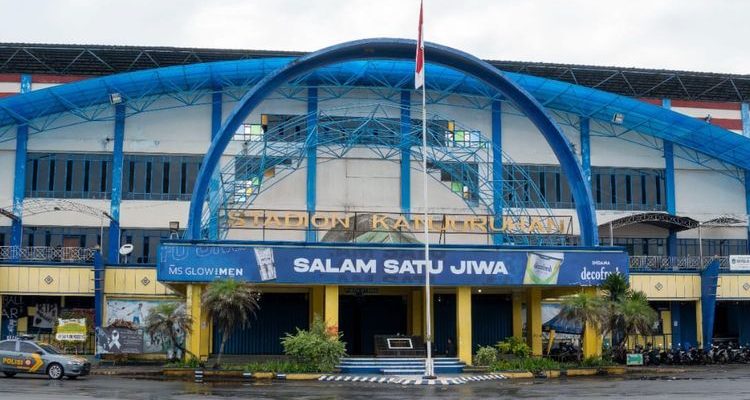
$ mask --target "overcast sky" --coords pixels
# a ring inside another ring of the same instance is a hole
[[[425,0],[425,40],[458,48],[485,59],[532,61],[739,73],[750,74],[750,1],[740,0]],[[5,42],[203,47],[310,51],[348,40],[372,37],[398,37],[415,38],[419,0],[133,0],[0,0],[0,41]]]

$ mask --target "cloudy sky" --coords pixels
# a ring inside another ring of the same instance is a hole
[[[750,22],[750,1],[739,0],[425,0],[425,34],[427,40],[458,48],[485,59],[532,61],[739,73],[750,74]],[[0,42],[71,43],[291,50],[310,51],[343,41],[369,37],[415,37],[419,0],[120,0],[0,0]]]

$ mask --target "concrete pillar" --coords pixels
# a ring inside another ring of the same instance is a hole
[[[699,348],[703,348],[704,346],[703,321],[702,300],[698,299],[695,304],[696,318],[696,338],[697,342],[696,347]]]
[[[472,364],[472,320],[471,287],[463,286],[456,289],[456,297],[457,351],[457,357],[468,365]]]
[[[205,286],[197,284],[189,284],[187,287],[186,305],[189,314],[192,318],[192,331],[186,340],[186,349],[195,356],[204,362],[208,358],[210,351],[210,324],[207,317],[207,313],[202,309],[202,296]],[[185,354],[186,359],[190,358],[192,354]]]
[[[311,325],[316,316],[323,318],[325,313],[324,307],[325,289],[323,286],[313,286],[310,291],[310,312],[309,321]]]
[[[410,292],[410,316],[411,336],[422,336],[424,332],[424,296],[419,288]]]
[[[514,292],[512,296],[512,336],[518,338],[523,338],[523,323],[522,314],[523,294],[519,292]]]
[[[602,354],[602,335],[600,330],[592,324],[588,323],[584,327],[582,349],[584,359],[589,358],[599,358]],[[595,294],[597,289],[595,288],[589,287],[584,289],[584,292]]]
[[[339,323],[339,285],[326,285],[324,289],[324,318],[327,326],[333,326],[338,327]]]
[[[541,304],[541,288],[535,287],[530,287],[527,292],[526,302],[527,320],[527,342],[531,350],[531,354],[535,356],[542,356],[542,327]]]

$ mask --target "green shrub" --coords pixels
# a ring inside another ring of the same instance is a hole
[[[515,337],[509,337],[502,341],[498,342],[496,346],[500,354],[506,354],[513,355],[519,358],[526,358],[530,356],[531,351],[529,347],[523,339]]]
[[[548,358],[515,358],[517,359],[499,360],[490,366],[490,371],[529,371],[533,373],[537,373],[548,370],[556,370],[561,368],[560,363]]]
[[[602,358],[596,357],[590,357],[581,361],[579,364],[580,367],[589,368],[594,368],[611,366],[616,364],[610,360]]]
[[[292,361],[284,360],[269,360],[267,361],[247,363],[243,369],[246,372],[262,372],[285,373],[293,373],[316,372],[311,370],[306,366]]]
[[[170,368],[191,368],[193,369],[203,367],[203,363],[199,359],[192,355],[188,360],[179,360],[165,364],[165,367]]]
[[[327,327],[322,319],[316,315],[310,330],[304,330],[298,329],[294,335],[287,333],[282,342],[285,354],[291,357],[294,362],[304,367],[308,372],[331,372],[339,361],[339,359],[345,355],[345,344],[341,340],[342,335],[335,326]]]
[[[478,348],[475,357],[475,365],[482,366],[488,366],[494,364],[497,360],[498,351],[494,347],[490,346],[484,346]]]

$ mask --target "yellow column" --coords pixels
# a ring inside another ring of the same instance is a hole
[[[472,363],[472,315],[471,292],[471,287],[458,287],[456,293],[457,350],[457,354],[459,359],[469,365]]]
[[[702,318],[702,300],[698,299],[695,306],[696,312],[696,323],[697,327],[696,334],[696,341],[700,344],[700,348],[703,348],[704,344],[703,332],[702,327],[703,323]]]
[[[324,302],[325,292],[323,286],[313,286],[310,291],[310,313],[309,320],[311,325],[316,315],[320,317],[320,318],[324,318]]]
[[[205,286],[196,284],[189,284],[187,288],[186,304],[189,314],[192,318],[192,331],[186,340],[186,347],[188,351],[203,361],[207,360],[210,350],[210,324],[206,314],[202,308],[201,297]],[[185,354],[186,359],[192,356],[189,354]]]
[[[410,320],[411,326],[411,335],[416,336],[422,336],[424,331],[423,327],[425,318],[423,310],[424,308],[424,297],[421,290],[413,290],[411,293],[411,299],[410,297],[411,306],[410,308],[411,312],[411,316]]]
[[[582,348],[583,356],[584,358],[601,357],[602,351],[602,336],[600,330],[591,324],[586,324],[584,327]],[[596,288],[585,288],[584,291],[591,293],[596,293]]]
[[[339,323],[339,289],[338,285],[326,285],[324,289],[324,317],[327,326],[334,326],[338,327]]]
[[[662,328],[662,332],[665,338],[665,344],[664,349],[672,349],[672,327],[671,310],[661,310]]]
[[[523,328],[522,311],[523,297],[522,293],[513,293],[512,298],[512,336],[519,338],[523,338]]]
[[[539,288],[533,287],[528,289],[526,302],[527,314],[527,342],[531,350],[531,354],[535,356],[542,356],[542,332],[541,299],[541,289]]]

